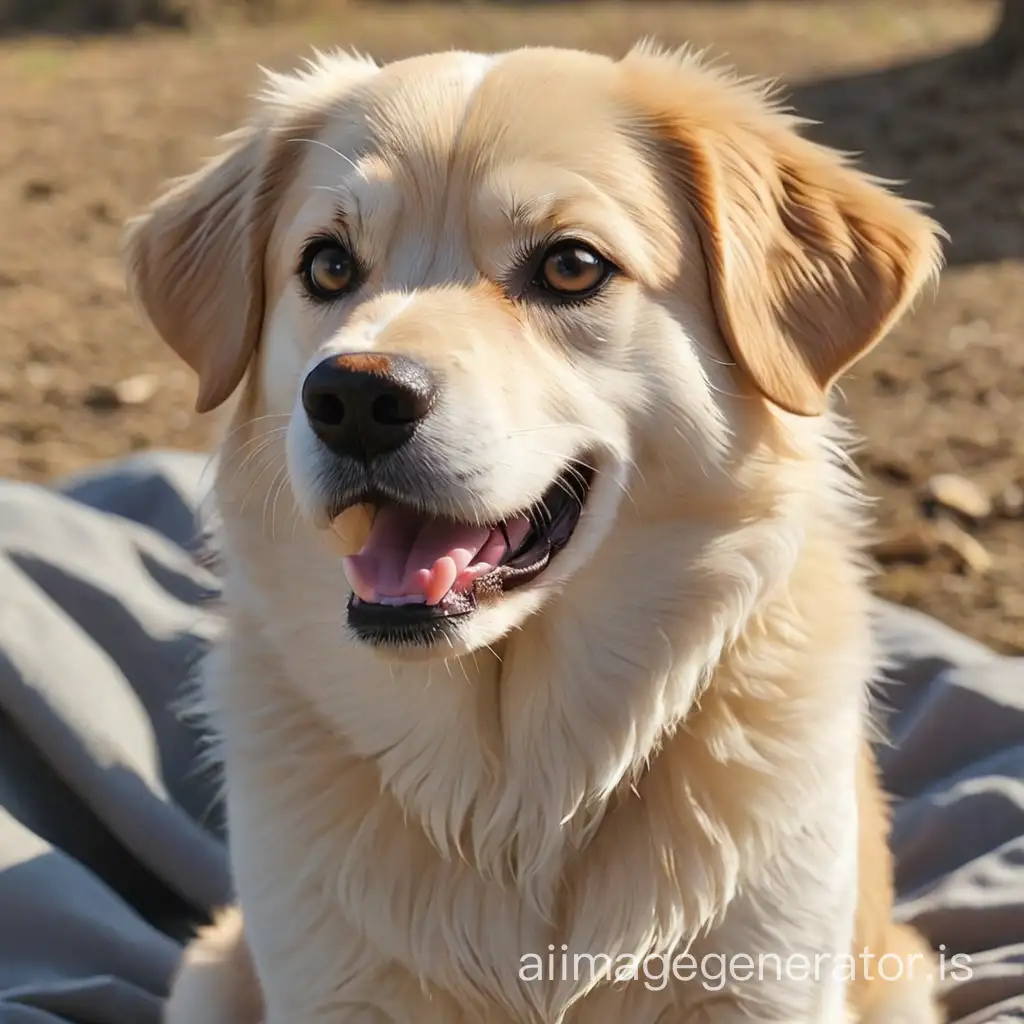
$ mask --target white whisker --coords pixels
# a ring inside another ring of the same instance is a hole
[[[307,138],[295,138],[291,141],[321,146],[326,149],[346,163],[352,168],[361,179],[365,180],[365,172],[348,156],[322,140]]]
[[[249,499],[256,489],[261,479],[264,477],[268,470],[274,468],[276,460],[272,459],[259,473],[252,483],[249,490],[242,500],[239,510],[240,515],[244,514],[245,507]]]

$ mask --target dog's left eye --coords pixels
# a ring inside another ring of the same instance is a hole
[[[568,298],[581,299],[593,294],[605,284],[614,269],[610,263],[588,245],[574,241],[557,243],[545,252],[540,262],[533,283],[538,287]]]

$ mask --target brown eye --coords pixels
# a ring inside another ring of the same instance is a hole
[[[605,283],[612,271],[610,264],[589,247],[578,242],[558,243],[547,252],[541,262],[535,283],[546,289],[568,297],[581,298],[593,293]]]
[[[357,265],[353,256],[345,246],[334,240],[321,240],[310,245],[305,251],[300,268],[300,275],[306,289],[313,298],[324,301],[335,299],[352,290],[357,284]]]

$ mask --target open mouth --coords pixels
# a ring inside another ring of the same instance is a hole
[[[344,569],[353,592],[348,609],[349,624],[363,640],[378,643],[430,643],[445,633],[454,620],[473,613],[479,602],[522,586],[535,579],[570,540],[581,516],[593,477],[593,470],[573,462],[564,469],[536,504],[498,523],[481,525],[435,516],[402,504],[388,502],[374,506],[371,530],[360,551],[344,559]]]

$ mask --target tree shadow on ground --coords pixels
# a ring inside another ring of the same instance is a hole
[[[173,0],[91,0],[87,4],[77,0],[0,0],[0,37],[8,37],[31,33],[49,33],[67,35],[125,32],[144,24],[166,27],[184,27],[187,20],[183,6]]]
[[[933,215],[951,236],[946,255],[953,266],[1024,258],[1024,60],[1011,67],[997,62],[991,49],[986,45],[918,62],[861,74],[818,80],[795,87],[789,95],[798,113],[821,123],[808,128],[808,134],[820,141],[863,156],[859,165],[878,175],[904,182],[902,193],[931,205]]]

